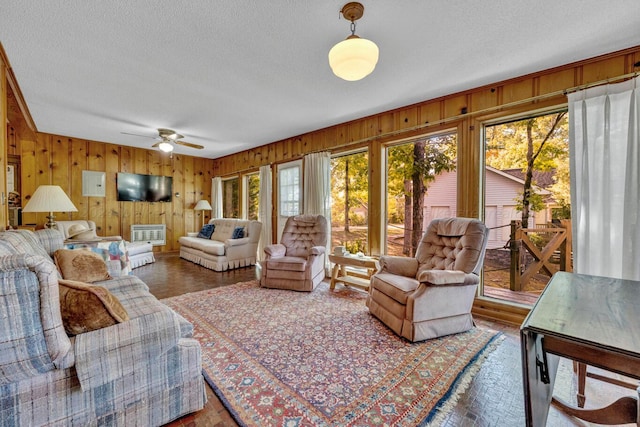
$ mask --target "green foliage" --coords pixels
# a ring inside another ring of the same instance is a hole
[[[563,212],[570,211],[570,188],[569,165],[568,124],[566,112],[558,112],[491,126],[485,127],[486,147],[486,164],[500,170],[513,169],[521,169],[525,175],[528,170],[547,171],[554,170],[554,184],[547,188],[552,194],[552,198],[561,206]],[[526,181],[517,204],[518,211],[524,211],[525,194],[529,194],[528,203],[528,210],[539,211],[545,208],[545,200],[534,191],[530,191]],[[523,226],[526,223],[523,212]],[[535,181],[530,185],[536,185]]]
[[[530,202],[529,208],[531,211],[538,212],[543,210],[547,207],[544,199],[539,193],[532,192],[529,197],[529,204]],[[516,202],[516,210],[521,212],[523,209],[523,194],[524,193],[520,192],[518,197],[513,200]]]
[[[486,164],[500,170],[519,168],[525,170],[527,166],[527,151],[528,147],[527,134],[527,126],[530,121],[532,125],[532,136],[534,143],[534,151],[538,148],[551,126],[557,114],[553,113],[526,119],[485,127],[486,148]],[[566,161],[568,165],[568,125],[566,115],[545,144],[535,162],[535,169],[541,171],[547,171],[558,168],[559,164]]]
[[[332,204],[331,208],[332,214],[331,218],[333,226],[345,226],[345,210],[349,211],[349,216],[351,219],[350,225],[366,225],[366,216],[356,214],[354,209],[368,211],[368,191],[369,187],[368,182],[368,152],[360,152],[353,154],[344,156],[336,157],[331,160],[331,190]],[[354,219],[359,224],[353,224]],[[360,220],[364,217],[364,223]],[[355,214],[358,218],[354,218]]]
[[[260,181],[259,174],[252,174],[247,177],[247,189],[248,193],[247,197],[248,203],[247,210],[247,218],[250,220],[258,220],[259,198]]]
[[[359,252],[366,254],[366,243],[359,239],[352,242],[344,242],[345,249],[352,254],[355,254]]]
[[[457,141],[456,134],[445,134],[426,138],[425,151],[425,157],[420,162],[413,158],[413,149],[415,142],[412,142],[394,146],[388,149],[388,161],[387,174],[388,196],[397,198],[406,194],[405,187],[405,181],[411,181],[415,169],[417,167],[425,185],[434,180],[438,174],[455,169],[455,160],[457,156]]]
[[[223,199],[223,218],[239,218],[239,198],[238,184],[239,180],[238,177],[222,181]]]
[[[350,225],[357,226],[363,226],[367,225],[367,218],[363,215],[361,215],[357,213],[351,213],[350,218]]]

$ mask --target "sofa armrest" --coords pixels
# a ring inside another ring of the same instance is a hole
[[[417,278],[418,281],[427,285],[444,286],[444,285],[453,286],[460,286],[475,285],[480,282],[479,276],[473,273],[468,273],[458,270],[425,270],[418,273]]]
[[[112,236],[98,237],[104,241],[119,241],[123,240],[121,236],[115,235],[117,236]]]
[[[380,271],[384,271],[390,273],[407,277],[416,277],[419,265],[417,259],[411,257],[391,256],[381,256],[379,261],[380,265]]]
[[[284,245],[280,244],[274,244],[272,245],[268,245],[264,247],[264,251],[267,256],[272,258],[285,256],[286,252],[286,248]]]
[[[170,308],[144,315],[116,325],[77,335],[75,339],[75,347],[76,369],[81,388],[85,391],[104,385],[113,380],[124,377],[134,371],[143,370],[157,358],[175,346],[180,338],[180,328],[179,321]]]
[[[447,285],[464,284],[466,273],[458,270],[423,270],[418,273],[416,278],[419,282],[434,285]]]
[[[250,238],[248,237],[243,237],[245,238],[233,239],[227,239],[224,244],[225,244],[225,248],[233,246],[237,246],[244,245],[250,242]]]
[[[326,247],[322,246],[315,246],[311,248],[310,249],[309,254],[315,256],[324,254],[326,250]]]

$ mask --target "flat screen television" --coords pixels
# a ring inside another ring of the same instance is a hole
[[[172,177],[168,176],[163,176],[127,173],[117,173],[117,187],[118,201],[135,201],[158,202],[172,202]]]

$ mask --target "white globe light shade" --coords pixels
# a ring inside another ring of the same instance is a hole
[[[174,150],[174,146],[170,143],[166,142],[161,142],[158,146],[159,149],[164,152],[170,152]]]
[[[372,41],[355,36],[351,36],[337,44],[329,51],[328,57],[330,66],[335,75],[347,81],[354,81],[359,80],[367,76],[374,70],[378,60],[379,54],[379,50],[376,44]]]

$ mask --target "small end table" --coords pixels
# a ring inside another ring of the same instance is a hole
[[[379,263],[377,259],[370,257],[361,257],[353,255],[345,255],[345,256],[330,254],[329,259],[334,265],[331,278],[330,289],[333,290],[337,282],[341,282],[346,286],[354,286],[368,291],[371,276],[379,267]],[[361,272],[351,269],[347,269],[347,267],[359,268],[364,270]]]

